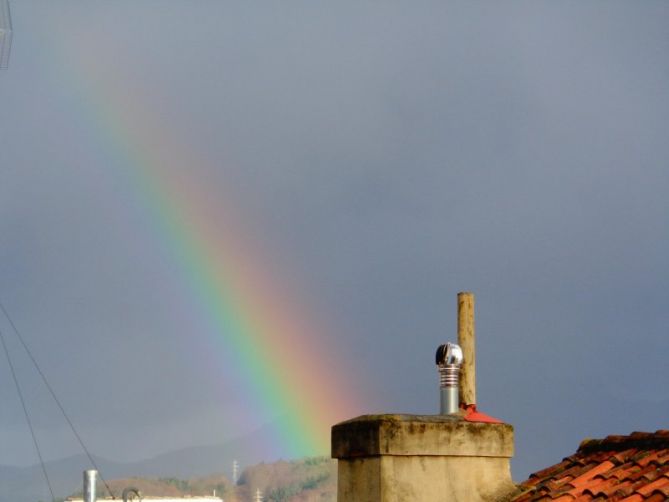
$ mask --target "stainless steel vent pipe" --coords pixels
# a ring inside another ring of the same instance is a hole
[[[87,470],[83,472],[84,490],[84,502],[96,502],[96,486],[98,470]]]
[[[463,354],[460,346],[452,343],[448,343],[439,346],[436,352],[436,362],[440,376],[440,414],[444,415],[449,414],[457,414],[459,410],[459,384],[460,370],[463,360]]]

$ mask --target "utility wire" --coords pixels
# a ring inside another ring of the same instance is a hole
[[[0,329],[0,338],[11,372],[23,410],[32,438],[40,463],[43,473],[51,495],[52,501],[55,502],[55,497],[51,483],[48,476],[46,468],[30,418],[27,409],[21,388],[13,366],[3,332]]]
[[[7,319],[13,330],[40,376],[42,380],[61,412],[73,433],[92,465],[98,472],[99,477],[105,486],[112,499],[116,499],[107,482],[102,476],[101,472],[91,454],[73,424],[48,381],[28,347],[2,302],[0,302],[0,308]],[[15,381],[18,390],[18,382],[15,377]],[[5,349],[9,361],[9,354],[5,348]],[[28,417],[26,410],[26,419]],[[10,360],[10,367],[12,366]],[[23,404],[23,398],[21,400]],[[37,444],[35,440],[36,448]],[[28,423],[30,424],[29,418]]]

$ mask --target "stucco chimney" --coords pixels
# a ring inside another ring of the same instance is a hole
[[[332,457],[338,459],[338,502],[440,502],[451,501],[486,502],[506,499],[517,490],[511,479],[510,460],[513,454],[513,427],[476,411],[474,376],[473,371],[468,374],[472,378],[465,386],[466,397],[459,414],[423,415],[385,414],[379,415],[364,415],[335,425],[332,429]],[[458,297],[459,313],[468,315],[468,321],[459,320],[458,326],[469,333],[463,368],[467,363],[467,351],[474,358],[473,315],[473,295],[466,293],[464,310],[461,306],[463,295]]]

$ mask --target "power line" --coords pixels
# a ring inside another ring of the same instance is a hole
[[[23,395],[9,352],[2,329],[0,331],[0,338],[10,369],[23,410],[30,432],[39,460],[47,484],[51,495],[52,501],[55,502],[55,496],[47,473],[46,468],[30,418],[27,409]]]
[[[91,454],[73,424],[55,393],[23,338],[3,304],[0,301],[0,309],[3,313],[40,376],[45,386],[48,390],[61,412],[63,416],[90,462],[98,472],[100,479],[104,484],[112,499],[116,499],[106,480],[102,477],[101,472]],[[7,349],[5,348],[10,367],[13,367]],[[14,377],[20,397],[21,395],[18,384],[18,380]],[[24,409],[29,425],[30,423],[25,406]],[[35,440],[35,445],[37,448],[37,443]],[[11,373],[14,375],[13,368]],[[4,336],[3,338],[3,346],[4,344]],[[22,396],[21,400],[23,404]]]

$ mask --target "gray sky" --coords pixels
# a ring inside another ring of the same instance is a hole
[[[94,452],[116,460],[131,460],[186,446],[224,440],[258,427],[273,417],[248,417],[240,381],[212,382],[210,363],[193,367],[192,358],[206,358],[206,345],[197,338],[197,317],[173,279],[179,268],[150,236],[142,203],[123,185],[123,167],[110,150],[114,140],[96,118],[96,85],[142,98],[147,121],[160,122],[207,162],[185,166],[179,174],[233,200],[236,216],[273,259],[266,267],[300,287],[301,310],[314,312],[340,351],[336,363],[359,378],[352,391],[366,404],[358,412],[432,413],[437,409],[437,376],[431,360],[436,345],[455,338],[456,292],[469,289],[477,294],[479,408],[516,426],[515,479],[556,462],[575,450],[581,438],[668,427],[669,225],[669,5],[665,2],[330,2],[278,2],[25,0],[13,3],[14,41],[9,70],[0,74],[0,295]],[[8,371],[0,368],[0,464],[27,464],[35,460]],[[39,433],[51,439],[45,455],[53,459],[78,450],[24,361],[16,360],[30,393]],[[231,422],[245,422],[246,430],[228,427]]]

